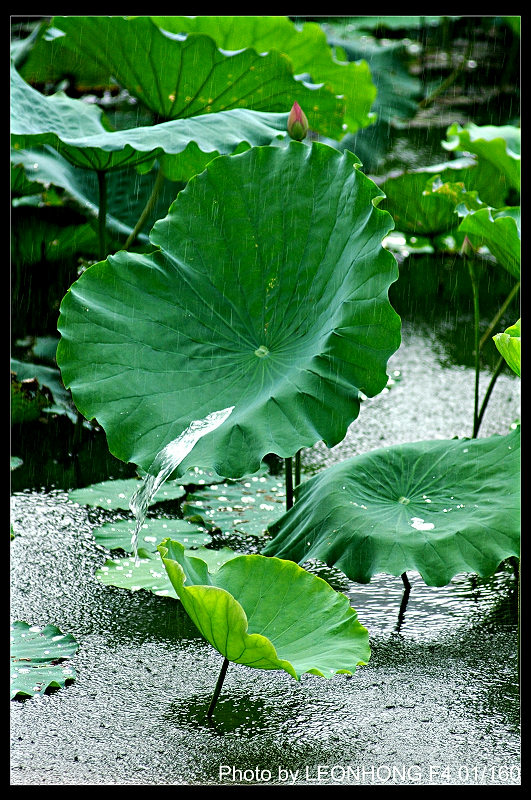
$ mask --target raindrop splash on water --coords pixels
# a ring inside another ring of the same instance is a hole
[[[192,421],[188,427],[158,453],[141,485],[132,496],[129,502],[129,506],[136,519],[136,525],[132,536],[131,545],[135,560],[135,566],[139,566],[138,547],[138,536],[146,517],[148,508],[156,493],[176,468],[191,451],[199,439],[219,427],[228,417],[232,413],[234,406],[212,412],[202,419]]]

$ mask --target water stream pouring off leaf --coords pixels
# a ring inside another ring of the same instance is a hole
[[[212,412],[202,419],[192,421],[188,427],[176,438],[169,443],[158,453],[141,485],[130,498],[129,506],[136,519],[136,525],[132,536],[131,545],[137,567],[139,563],[138,554],[138,536],[146,517],[148,508],[152,500],[159,489],[176,468],[191,451],[199,439],[220,426],[228,417],[233,412],[234,405],[224,409]]]

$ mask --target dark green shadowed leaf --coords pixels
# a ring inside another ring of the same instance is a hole
[[[283,670],[298,680],[304,672],[328,678],[337,673],[354,673],[357,666],[366,664],[370,656],[367,630],[358,622],[356,611],[352,609],[346,596],[333,590],[324,580],[307,572],[290,561],[256,555],[240,555],[226,562],[213,574],[207,570],[207,565],[177,542],[165,539],[159,547],[163,562],[173,585],[186,611],[202,635],[228,660],[255,668]]]
[[[460,572],[471,572],[484,576],[491,575],[505,558],[519,555],[520,541],[519,493],[520,433],[516,431],[506,435],[482,439],[415,442],[376,450],[347,460],[323,471],[300,487],[296,504],[269,529],[274,538],[261,550],[265,555],[291,559],[302,564],[314,558],[341,570],[352,580],[367,584],[375,573],[388,573],[398,576],[409,570],[418,572],[428,585],[443,586]]]
[[[324,145],[293,142],[286,148],[254,148],[238,156],[217,158],[178,195],[167,217],[155,224],[149,238],[161,249],[145,256],[120,252],[86,271],[63,299],[58,327],[62,335],[56,354],[63,378],[83,416],[96,417],[105,430],[112,454],[148,470],[157,453],[192,423],[218,408],[236,406],[229,419],[198,442],[179,468],[179,475],[194,465],[236,479],[256,472],[267,453],[288,457],[322,439],[329,447],[340,442],[359,411],[358,392],[372,397],[386,387],[386,363],[400,343],[400,320],[388,301],[388,288],[397,277],[396,259],[380,244],[393,225],[390,216],[374,207],[382,193],[357,167],[357,158]]]

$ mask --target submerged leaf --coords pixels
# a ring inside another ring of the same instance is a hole
[[[74,654],[79,646],[72,635],[62,633],[55,625],[33,626],[23,621],[15,621],[11,626],[11,699],[18,695],[27,696],[43,695],[47,688],[64,687],[67,680],[75,680],[76,671],[71,667],[56,663]]]
[[[209,573],[206,563],[192,553],[187,554],[181,544],[166,538],[158,548],[171,581],[186,611],[198,629],[214,648],[230,661],[261,669],[282,669],[298,680],[303,673],[310,673],[324,677],[339,673],[354,673],[357,666],[366,664],[370,656],[368,632],[360,623],[346,596],[333,590],[324,580],[307,572],[292,562],[258,555],[240,555],[223,564],[215,574]]]
[[[265,555],[291,559],[301,564],[314,559],[339,568],[352,580],[367,584],[373,575],[385,572],[397,576],[409,570],[417,571],[428,585],[443,586],[460,572],[474,572],[481,576],[491,575],[506,557],[520,555],[519,502],[520,433],[516,431],[504,436],[494,436],[482,439],[442,440],[409,443],[380,449],[352,458],[328,468],[300,486],[295,505],[269,529],[274,538],[261,550]]]
[[[66,387],[70,387],[77,407],[88,418],[96,417],[106,432],[111,453],[148,471],[157,453],[189,425],[217,408],[236,406],[229,419],[198,442],[179,468],[179,475],[194,465],[233,479],[256,472],[268,452],[287,457],[323,438],[328,447],[340,442],[359,411],[359,392],[372,397],[386,387],[386,362],[400,343],[400,320],[388,301],[388,288],[397,277],[396,259],[382,247],[382,240],[393,224],[389,215],[374,207],[382,193],[359,169],[355,155],[323,145],[291,142],[287,148],[254,148],[238,156],[217,158],[179,193],[167,217],[155,224],[149,238],[161,249],[147,255],[120,252],[86,271],[63,299],[58,327],[62,335],[56,355]]]

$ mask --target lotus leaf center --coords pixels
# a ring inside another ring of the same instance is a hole
[[[264,345],[260,345],[254,352],[256,356],[261,358],[266,357],[269,353],[269,349]]]
[[[398,499],[399,504],[400,503],[406,505],[410,503],[410,499],[406,497],[402,496]]]

